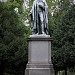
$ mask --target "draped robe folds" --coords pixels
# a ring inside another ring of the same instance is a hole
[[[35,0],[33,3],[33,5],[31,11],[30,10],[32,22],[32,26],[31,31],[32,29],[32,34],[38,34],[36,33],[41,34],[42,34],[42,26],[40,31],[40,27],[41,25],[39,24],[42,24],[38,22],[40,22],[39,19],[38,14],[39,16],[38,7],[38,3],[37,5],[38,1],[39,0]],[[42,1],[44,4],[44,9],[42,15],[43,13],[43,20],[44,30],[45,34],[48,34],[48,7],[45,0],[42,0]]]

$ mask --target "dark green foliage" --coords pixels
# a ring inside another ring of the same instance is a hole
[[[4,75],[4,73],[8,73],[9,75],[13,74],[14,75],[23,75],[25,68],[25,66],[27,62],[27,38],[29,34],[29,30],[28,27],[27,27],[24,25],[22,23],[20,19],[19,15],[16,14],[14,10],[14,6],[13,8],[11,4],[9,7],[9,4],[5,3],[0,3],[0,75]]]
[[[56,26],[55,30],[53,32],[53,40],[54,38],[53,45],[53,52],[52,50],[53,54],[52,58],[53,60],[54,66],[56,70],[62,70],[62,69],[66,70],[68,68],[73,68],[71,67],[75,66],[74,62],[75,64],[75,5],[72,5],[71,9],[69,9],[67,13],[64,15],[60,24],[61,25]],[[65,75],[67,75],[66,73]]]

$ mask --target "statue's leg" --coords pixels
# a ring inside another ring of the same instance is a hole
[[[38,25],[37,30],[38,28],[38,34],[42,34],[42,28],[41,23],[42,25],[41,20],[40,12],[39,11],[38,18]]]
[[[45,34],[44,29],[43,17],[43,13],[41,11],[40,15],[41,25],[42,29],[41,27],[42,31],[42,34]]]

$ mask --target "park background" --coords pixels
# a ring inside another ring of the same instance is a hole
[[[30,29],[31,25],[30,19],[29,15],[28,15],[32,6],[33,2],[33,0],[14,0],[0,0],[1,1],[0,4],[0,75],[23,75],[25,74],[25,70],[28,58],[28,46],[27,39],[31,33]],[[49,31],[49,35],[53,38],[52,47],[52,62],[54,67],[55,73],[55,75],[75,75],[75,4],[74,0],[46,0],[48,5],[48,19]]]

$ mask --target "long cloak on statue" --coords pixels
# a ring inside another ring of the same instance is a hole
[[[42,30],[40,26],[42,26],[39,24],[41,24],[39,19],[41,19],[37,16],[39,15],[37,7],[38,7],[38,3],[37,5],[38,1],[39,0],[35,0],[33,3],[33,5],[31,11],[30,10],[31,14],[32,26],[31,31],[32,29],[32,34],[38,34],[36,33],[41,34],[42,34],[41,31]],[[42,0],[42,1],[44,4],[43,19],[44,21],[43,20],[44,24],[44,31],[47,35],[48,33],[48,8],[47,4],[45,0]]]

